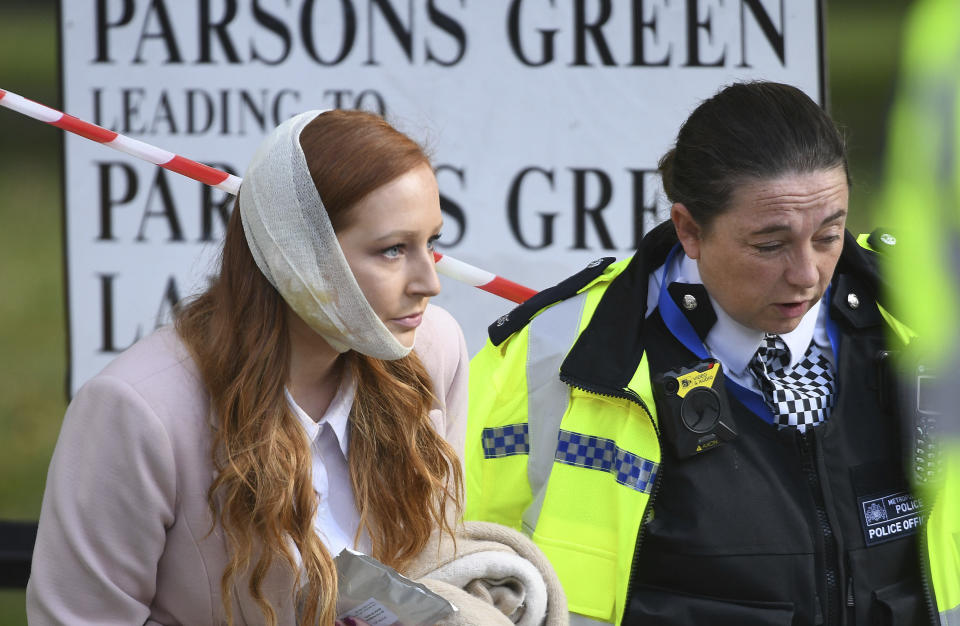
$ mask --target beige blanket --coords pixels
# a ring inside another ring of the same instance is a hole
[[[405,573],[451,601],[460,611],[441,624],[445,626],[511,626],[565,626],[568,622],[566,599],[553,568],[538,547],[526,536],[508,527],[486,522],[464,522],[456,532],[456,547],[446,534],[435,534],[430,543]]]

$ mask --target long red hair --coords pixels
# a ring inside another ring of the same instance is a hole
[[[291,355],[286,303],[257,268],[244,234],[236,204],[226,231],[220,274],[205,292],[178,310],[177,331],[190,349],[211,398],[213,441],[211,455],[216,474],[207,496],[216,524],[222,526],[231,557],[220,581],[224,608],[232,624],[231,588],[236,576],[249,575],[248,591],[264,613],[266,624],[277,624],[273,601],[262,590],[263,579],[277,558],[288,565],[303,585],[292,590],[304,623],[333,623],[337,580],[332,558],[312,528],[317,503],[312,482],[312,458],[307,438],[284,397]],[[449,510],[459,512],[462,505],[462,473],[456,451],[433,429],[428,414],[434,400],[431,379],[415,353],[393,362],[375,359],[351,351],[342,356],[358,385],[349,421],[349,470],[362,528],[370,534],[373,556],[401,571],[424,546],[435,527],[453,534]],[[349,224],[351,208],[372,191],[429,160],[417,144],[375,115],[353,111],[330,111],[316,117],[301,131],[300,142],[313,178],[336,231]],[[287,544],[291,539],[301,555],[301,571]]]

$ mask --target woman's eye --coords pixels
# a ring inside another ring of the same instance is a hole
[[[402,245],[398,244],[384,249],[381,252],[382,255],[388,258],[396,258],[400,256],[402,252]]]
[[[438,234],[429,238],[427,244],[427,249],[431,251],[435,249],[436,242],[441,238],[442,234]]]

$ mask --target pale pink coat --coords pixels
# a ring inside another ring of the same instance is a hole
[[[209,535],[212,521],[206,495],[213,476],[210,453],[209,400],[192,359],[172,328],[163,328],[133,346],[82,387],[67,411],[49,470],[27,594],[27,611],[30,624],[102,625],[109,624],[219,624],[225,621],[219,582],[228,557],[219,528]],[[468,359],[461,329],[447,311],[429,306],[414,347],[432,377],[438,401],[429,416],[437,430],[462,454],[466,421]],[[293,624],[292,576],[275,566],[262,587],[279,609],[279,624]],[[234,619],[237,624],[261,624],[264,618],[241,581],[234,586]]]

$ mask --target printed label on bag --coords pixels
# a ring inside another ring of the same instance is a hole
[[[869,546],[916,534],[922,522],[922,506],[920,500],[905,491],[900,491],[881,497],[859,498],[860,516],[866,542]]]
[[[341,615],[338,619],[342,619],[346,617],[351,617],[363,620],[371,626],[403,626],[395,614],[394,614],[379,602],[373,598],[369,599],[357,606]]]

